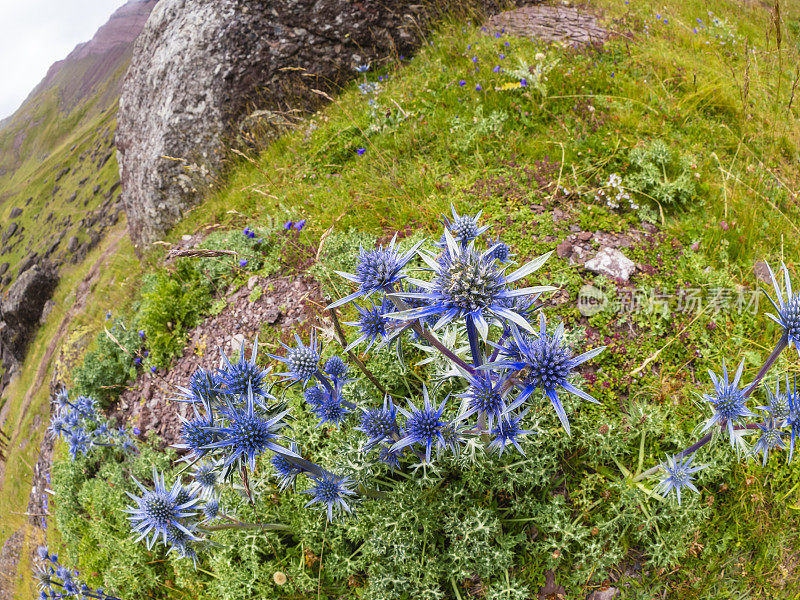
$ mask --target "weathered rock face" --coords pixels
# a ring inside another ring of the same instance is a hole
[[[194,181],[186,167],[195,167],[193,174],[216,171],[220,166],[224,149],[222,142],[247,108],[311,108],[321,100],[311,89],[332,91],[354,75],[354,66],[394,54],[409,54],[418,44],[424,25],[442,9],[469,4],[487,11],[496,11],[496,0],[423,0],[414,3],[398,0],[160,0],[137,41],[121,95],[117,137],[122,193],[132,239],[139,250],[163,234],[197,198]]]
[[[37,265],[28,269],[16,279],[0,305],[0,358],[6,371],[15,371],[23,361],[28,344],[36,330],[44,305],[50,298],[58,281],[55,271],[46,265]]]

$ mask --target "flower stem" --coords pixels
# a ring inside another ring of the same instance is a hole
[[[782,352],[788,345],[788,335],[784,333],[778,343],[757,374],[755,378],[745,389],[743,393],[743,398],[747,398],[754,392],[758,385],[772,366]]]
[[[386,389],[356,354],[350,350],[346,352],[352,361],[362,372],[373,385],[381,392],[382,396],[387,396],[391,397]],[[336,308],[329,308],[329,310],[339,342],[345,349],[348,344],[337,315]]]
[[[465,319],[468,338],[473,362],[473,365],[477,368],[483,364],[483,358],[478,337],[477,329],[475,325],[473,316],[469,313]]]
[[[425,328],[419,319],[411,323],[411,327],[419,336],[423,338],[458,366],[470,374],[475,375],[476,369],[464,361],[440,342],[432,332]],[[407,304],[392,291],[386,294],[395,305],[398,311],[403,311],[408,309]]]

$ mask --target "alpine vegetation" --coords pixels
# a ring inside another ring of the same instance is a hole
[[[39,594],[36,600],[53,600],[72,597],[79,598],[93,598],[101,600],[121,600],[115,596],[109,594],[101,588],[93,589],[78,579],[79,573],[71,570],[61,565],[56,554],[51,554],[47,546],[39,546],[36,553],[37,566],[33,573],[38,583]]]
[[[747,405],[748,400],[761,386],[765,377],[783,351],[792,345],[800,352],[800,298],[793,291],[788,269],[782,262],[783,290],[771,268],[767,265],[776,298],[764,291],[778,314],[768,316],[779,325],[781,334],[773,350],[750,383],[740,387],[745,363],[741,361],[732,379],[723,359],[721,378],[709,369],[708,374],[713,388],[713,392],[701,394],[713,412],[699,432],[706,434],[693,444],[664,462],[636,476],[635,480],[653,476],[660,477],[655,488],[664,493],[674,492],[680,505],[682,488],[698,492],[691,475],[707,465],[691,466],[696,452],[715,439],[727,435],[731,445],[739,452],[755,459],[760,453],[763,467],[768,463],[770,451],[788,450],[788,461],[792,460],[800,419],[800,398],[795,379],[791,382],[786,374],[782,388],[780,375],[776,379],[774,393],[765,385],[769,405],[755,407],[760,413],[753,412]],[[747,437],[752,434],[758,435],[755,443],[749,443]],[[783,437],[788,436],[788,442]]]
[[[468,448],[498,455],[515,450],[524,456],[525,438],[538,433],[523,423],[537,395],[552,404],[568,435],[570,426],[562,399],[566,393],[595,403],[594,398],[577,386],[579,366],[601,353],[602,346],[576,355],[565,340],[563,324],[550,329],[538,303],[541,294],[556,289],[547,285],[519,285],[544,265],[549,253],[517,266],[507,244],[484,236],[488,230],[476,216],[460,215],[452,208],[452,219],[444,216],[442,240],[427,247],[423,240],[404,250],[396,238],[374,250],[360,249],[354,274],[338,273],[357,287],[356,291],[327,306],[337,324],[336,308],[353,304],[357,319],[347,323],[357,330],[350,344],[342,334],[340,341],[348,355],[358,346],[375,353],[394,341],[401,360],[405,341],[448,364],[446,377],[416,386],[408,385],[408,396],[392,396],[360,360],[355,362],[370,382],[382,391],[382,404],[370,405],[369,395],[354,394],[350,367],[338,356],[323,357],[315,331],[306,340],[295,332],[293,345],[283,344],[283,355],[267,355],[283,367],[276,375],[257,365],[258,341],[254,343],[248,360],[244,343],[236,363],[222,355],[218,372],[197,371],[172,400],[190,403],[193,417],[183,419],[180,448],[194,467],[190,483],[168,482],[154,470],[151,488],[137,481],[142,495],[128,494],[134,503],[127,510],[135,536],[152,546],[158,539],[171,550],[193,559],[216,526],[208,524],[216,518],[226,520],[225,528],[253,527],[225,514],[216,488],[237,478],[248,498],[260,492],[249,485],[263,457],[268,458],[280,491],[294,489],[300,476],[308,481],[301,493],[311,495],[306,507],[319,507],[330,522],[354,513],[362,498],[382,498],[381,484],[371,476],[373,464],[416,473],[419,467],[434,468],[439,456],[458,455]],[[292,408],[286,393],[298,383],[305,403],[318,420],[318,427],[344,428],[356,414],[363,465],[341,472],[306,458],[306,443],[291,434]],[[452,329],[466,331],[466,350],[452,350]],[[464,391],[457,394],[439,393],[447,379]],[[285,525],[257,525],[281,531]]]

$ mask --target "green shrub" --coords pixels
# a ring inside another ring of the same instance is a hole
[[[95,345],[85,356],[82,362],[73,372],[73,384],[76,392],[80,395],[91,396],[100,402],[103,407],[109,406],[122,392],[127,382],[136,377],[136,370],[133,362],[141,343],[138,333],[130,328],[126,328],[122,321],[118,321],[108,332],[104,331],[98,334]]]
[[[695,194],[695,186],[692,166],[694,159],[690,155],[672,151],[663,140],[656,139],[643,146],[637,146],[630,151],[629,158],[632,171],[625,176],[626,187],[640,194],[645,199],[645,205],[652,209],[654,204],[663,211],[686,207]]]
[[[145,332],[150,364],[160,367],[165,366],[173,357],[180,356],[183,350],[188,332],[195,326],[211,305],[211,287],[207,280],[188,262],[184,261],[179,264],[174,273],[159,271],[145,277],[144,286],[137,325]]]

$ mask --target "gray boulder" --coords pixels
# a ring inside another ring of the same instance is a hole
[[[47,265],[36,265],[23,272],[10,287],[0,306],[0,357],[6,372],[15,372],[23,361],[29,343],[35,333],[43,308],[52,295],[58,282],[58,277],[54,270]]]
[[[475,8],[490,12],[497,10],[497,0],[360,0],[161,0],[154,8],[134,48],[131,64],[123,84],[118,115],[117,144],[123,202],[127,213],[130,235],[138,251],[159,238],[199,198],[198,190],[211,181],[221,167],[226,148],[235,135],[238,120],[252,109],[279,110],[316,108],[322,98],[314,89],[332,93],[355,75],[353,67],[387,57],[411,53],[420,43],[426,24],[450,8]]]

